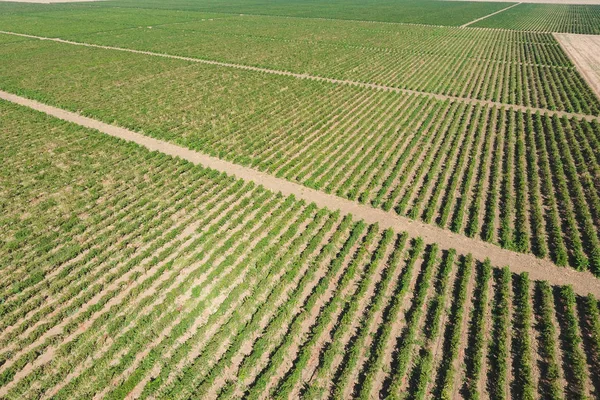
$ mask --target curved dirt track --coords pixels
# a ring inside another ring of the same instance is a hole
[[[588,272],[579,272],[569,268],[561,268],[546,260],[539,259],[532,255],[518,253],[475,239],[388,212],[305,187],[299,184],[284,180],[259,171],[213,157],[170,143],[143,135],[129,130],[105,123],[12,94],[0,90],[0,98],[18,104],[43,112],[54,117],[81,125],[124,140],[134,142],[152,151],[157,151],[217,170],[261,185],[268,189],[315,203],[317,206],[340,211],[345,214],[352,214],[368,223],[378,223],[381,228],[391,228],[397,231],[407,231],[412,237],[419,236],[429,243],[436,243],[443,249],[453,248],[462,253],[470,253],[477,259],[489,258],[494,265],[501,266],[507,265],[513,273],[527,272],[533,280],[545,280],[554,285],[572,285],[574,291],[581,295],[592,294],[600,298],[600,280]]]
[[[218,66],[292,77],[300,79],[306,79],[337,84],[350,85],[393,92],[428,96],[442,101],[447,100],[464,102],[470,104],[479,104],[483,105],[510,108],[515,110],[524,112],[529,111],[533,113],[539,112],[542,114],[546,113],[551,116],[556,115],[560,117],[577,118],[584,119],[588,121],[599,119],[599,117],[591,115],[552,110],[541,108],[530,107],[478,99],[445,95],[415,90],[398,88],[384,85],[348,80],[343,80],[318,76],[307,74],[302,74],[279,70],[257,67],[241,64],[230,63],[191,57],[180,56],[133,49],[79,42],[72,41],[58,38],[52,38],[6,31],[0,31],[0,34],[4,34],[60,43],[108,50],[119,51],[152,56],[181,60],[185,61]]]

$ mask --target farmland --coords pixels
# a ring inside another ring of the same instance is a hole
[[[245,394],[250,397],[330,394],[334,397],[352,394],[362,397],[413,390],[417,393],[464,393],[467,398],[485,386],[505,392],[536,389],[585,395],[593,376],[585,356],[598,351],[600,343],[581,338],[588,333],[600,338],[597,324],[582,315],[597,316],[598,300],[575,295],[571,289],[534,282],[452,250],[445,251],[404,233],[387,231],[207,170],[2,102],[2,154],[9,160],[2,165],[3,197],[3,224],[7,229],[1,255],[3,268],[12,270],[2,281],[2,394],[9,397],[34,398],[44,394],[62,398],[87,397],[94,393],[117,398],[133,390],[141,396],[187,397],[192,393],[227,397]],[[537,359],[557,373],[555,380],[542,381],[530,366]],[[489,339],[500,335],[508,339],[503,344]],[[468,355],[465,364],[456,362],[462,352]],[[564,368],[558,361],[562,356],[568,361]]]
[[[157,137],[332,193],[489,241],[504,247],[553,259],[557,264],[600,273],[598,233],[600,210],[598,157],[600,126],[594,121],[553,117],[499,108],[342,85],[337,85],[179,61],[12,37],[19,41],[5,44],[0,51],[5,61],[0,67],[1,89],[47,102]],[[189,107],[193,99],[203,99],[203,108]],[[26,59],[37,59],[36,63],[27,66]]]
[[[200,13],[194,17],[188,15],[178,20],[174,14],[145,15],[119,9],[115,16],[107,11],[105,24],[102,16],[86,9],[61,14],[63,19],[40,13],[4,17],[3,30],[41,36],[59,37],[68,40],[255,66],[344,80],[356,81],[439,94],[548,109],[598,115],[600,104],[551,34],[383,24],[374,28],[373,23],[338,21],[325,23],[321,21],[274,17],[217,15]]]
[[[585,34],[600,34],[600,5],[575,5],[553,4],[522,4],[515,8],[476,23],[474,26],[493,28],[504,28],[517,30],[572,33]]]
[[[245,398],[252,399],[599,398],[600,390],[600,97],[581,57],[586,55],[583,36],[555,32],[597,34],[596,6],[470,2],[394,0],[316,2],[312,0],[245,1],[199,0],[109,0],[97,3],[35,4],[0,2],[0,316],[0,399],[132,399]]]

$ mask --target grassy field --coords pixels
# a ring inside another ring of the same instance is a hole
[[[0,99],[0,373],[0,399],[187,398],[423,399],[428,398],[552,399],[600,397],[600,267],[600,99],[550,32],[555,31],[597,33],[596,7],[521,4],[464,28],[459,26],[504,8],[510,4],[397,0],[272,1],[172,0],[111,0],[92,4],[0,4],[0,90],[120,127],[176,145],[232,163],[213,170],[145,147],[108,136],[106,128],[90,129]],[[324,208],[323,191],[334,204],[344,204],[354,215]],[[502,266],[477,255],[483,253],[507,256]],[[251,175],[246,182],[230,174],[242,165]],[[541,266],[550,268],[546,281],[538,280]],[[384,230],[387,217],[404,223]]]
[[[585,394],[594,376],[585,359],[600,350],[597,299],[577,296],[567,287],[550,287],[453,251],[442,251],[406,234],[386,231],[219,174],[16,106],[0,103],[3,164],[1,168],[3,244],[0,248],[0,263],[6,272],[1,282],[0,389],[7,398],[36,398],[47,394],[58,398],[121,397],[133,391],[143,397],[185,398],[189,396],[253,397],[326,396],[336,397],[410,394],[415,397],[463,395],[471,399],[482,386],[499,397],[527,395],[537,388],[547,394]],[[553,373],[541,381],[537,365]],[[560,364],[556,348],[567,360]],[[51,351],[52,357],[38,357]]]

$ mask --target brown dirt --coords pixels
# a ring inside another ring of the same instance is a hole
[[[461,101],[470,104],[479,104],[500,107],[508,107],[518,111],[531,111],[531,113],[539,112],[542,114],[546,113],[550,116],[556,115],[560,117],[565,116],[569,118],[580,118],[589,121],[593,121],[599,118],[593,115],[565,112],[533,107],[522,106],[492,101],[458,97],[407,89],[403,89],[384,85],[316,76],[305,73],[301,74],[284,71],[239,64],[222,62],[197,58],[180,56],[111,46],[107,46],[71,41],[58,38],[52,38],[18,33],[6,31],[0,31],[0,34],[5,34],[73,45],[125,52],[181,60],[185,61],[218,66],[292,77],[300,79],[307,79],[316,81],[355,86],[401,93],[429,96],[436,99],[441,100]]]
[[[579,71],[600,99],[600,35],[594,35],[568,34],[560,33],[555,33],[554,36]]]
[[[600,281],[589,272],[582,272],[572,269],[559,267],[548,260],[536,258],[534,255],[517,253],[477,239],[469,238],[435,226],[400,216],[392,212],[377,209],[302,186],[247,167],[242,166],[210,156],[167,142],[145,136],[136,132],[105,123],[2,91],[0,91],[0,98],[40,111],[63,120],[75,123],[127,141],[132,141],[152,151],[157,151],[217,170],[263,186],[267,189],[287,195],[294,195],[298,198],[332,210],[339,210],[344,214],[351,214],[370,223],[378,223],[381,228],[390,228],[396,231],[406,231],[412,236],[418,236],[428,243],[437,243],[441,249],[453,248],[462,253],[470,253],[477,259],[489,258],[492,264],[499,266],[507,265],[513,273],[528,272],[532,280],[545,280],[554,285],[572,285],[576,293],[583,295],[591,293],[600,298]]]

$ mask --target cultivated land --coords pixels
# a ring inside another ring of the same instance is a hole
[[[2,280],[1,395],[11,398],[117,396],[133,393],[142,397],[237,396],[285,398],[302,394],[308,398],[324,395],[370,397],[411,391],[425,395],[471,395],[487,387],[490,393],[519,396],[523,392],[590,394],[595,388],[593,365],[586,364],[599,348],[598,303],[594,297],[577,297],[569,287],[553,287],[492,267],[458,251],[442,251],[415,238],[354,220],[178,160],[2,102],[2,153],[10,158],[2,164],[3,209],[4,243],[0,259],[7,273]],[[539,368],[554,370],[553,377],[541,379]]]
[[[563,36],[552,32],[600,33],[597,6],[578,6],[397,0],[272,1],[172,0],[166,1],[119,0],[80,4],[0,4],[0,99],[0,126],[0,398],[336,398],[600,398],[600,260],[600,101],[589,75],[597,60],[584,57],[588,36]]]
[[[556,4],[577,5],[600,5],[600,0],[520,0],[522,1],[516,0],[512,0],[513,2],[518,3],[526,3],[549,4]],[[486,2],[507,2],[504,0],[446,0],[449,1],[465,1]]]
[[[472,25],[474,27],[480,27],[529,31],[560,32],[583,34],[600,34],[600,5],[577,5],[555,4],[521,4],[519,6],[480,21]]]
[[[600,202],[598,195],[598,134],[600,127],[597,121],[561,118],[447,100],[302,79],[151,56],[1,35],[8,42],[0,48],[4,61],[0,66],[1,90],[21,94],[170,141],[318,189],[438,225],[513,249],[551,258],[558,264],[600,272],[598,233]],[[202,99],[203,107],[190,107],[195,99]]]

